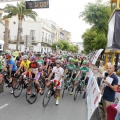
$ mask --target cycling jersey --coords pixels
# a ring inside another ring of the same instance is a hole
[[[12,71],[16,71],[17,69],[17,67],[14,60],[10,59],[9,61],[6,61],[7,66],[12,66]]]
[[[48,59],[44,59],[44,65],[47,65],[47,62],[49,65],[50,60]]]
[[[80,71],[82,72],[82,75],[80,76],[85,77],[87,72],[89,72],[89,68],[87,67],[82,67],[84,66],[80,67]]]
[[[66,67],[71,74],[73,70],[76,70],[76,66],[73,64],[68,64]]]
[[[39,68],[39,64],[36,62],[31,63],[29,65],[29,69],[30,67],[31,72],[36,73],[36,68]]]
[[[42,60],[37,60],[38,63],[40,67],[43,65],[44,65],[44,60],[40,59]]]
[[[55,78],[54,79],[58,80],[59,79],[62,74],[63,76],[64,70],[62,67],[56,68],[58,67],[53,67],[53,68],[52,72],[55,73]],[[62,81],[62,77],[61,80],[59,81]]]
[[[29,67],[30,61],[28,59],[26,62],[24,61],[21,62],[21,65],[26,69],[30,68]]]

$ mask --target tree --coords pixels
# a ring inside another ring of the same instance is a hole
[[[77,51],[78,53],[78,46],[72,45],[68,42],[64,40],[60,40],[57,42],[52,44],[52,46],[51,46],[53,50],[56,50],[56,44],[58,46],[60,50],[63,50],[76,53]]]
[[[59,41],[63,44],[62,50],[64,50],[68,51],[68,50],[70,43],[64,40]]]
[[[83,17],[83,20],[93,26],[91,27],[94,28],[95,28],[97,32],[98,33],[102,32],[103,34],[104,32],[107,37],[108,26],[108,22],[110,15],[110,7],[108,5],[97,2],[95,3],[88,3],[88,5],[86,5],[85,10],[86,11],[83,11],[80,15],[80,17]]]
[[[23,19],[26,17],[24,16],[32,18],[34,20],[36,20],[37,13],[36,12],[31,10],[32,9],[26,9],[25,2],[23,1],[19,3],[18,2],[16,6],[9,4],[6,5],[4,9],[4,12],[7,13],[8,13],[8,18],[10,18],[17,15],[18,17],[18,30],[17,37],[16,50],[18,50],[18,45],[20,44],[22,29],[22,25]]]
[[[84,51],[85,49],[86,53],[90,53],[89,52],[94,50],[94,44],[95,46],[94,39],[94,38],[98,36],[97,35],[96,31],[95,31],[91,29],[87,29],[85,33],[82,35],[83,41]]]
[[[53,43],[51,46],[52,49],[55,50],[56,50],[56,47],[57,43]]]
[[[110,15],[110,6],[109,8],[108,4],[103,4],[99,2],[95,2],[97,3],[90,3],[86,6],[84,11],[80,14],[80,17],[82,17],[84,21],[90,24],[91,26],[91,28],[86,30],[84,34],[82,35],[83,41],[84,50],[86,53],[90,53],[88,52],[93,51],[101,48],[105,49],[107,41],[107,36],[108,26],[108,22]]]
[[[9,46],[9,20],[7,19],[3,20],[5,21],[5,26],[4,39],[4,49],[3,47],[4,51],[8,50]]]

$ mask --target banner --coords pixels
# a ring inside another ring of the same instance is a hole
[[[108,37],[107,43],[107,47],[105,48],[110,49],[120,49],[120,10],[115,10],[115,11],[109,22],[108,33],[107,39]]]
[[[94,56],[92,62],[93,65],[95,65],[98,58],[101,53],[104,49],[99,49]]]
[[[87,101],[88,115],[88,120],[90,120],[91,117],[95,110],[98,106],[102,96],[99,94],[100,90],[98,86],[97,81],[94,75],[91,75],[89,81],[89,83],[87,87]]]

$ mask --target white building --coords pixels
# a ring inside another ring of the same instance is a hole
[[[78,46],[78,53],[81,53],[82,50],[84,50],[83,43],[81,42],[73,42],[71,43]]]
[[[23,21],[22,28],[21,45],[19,47],[21,51],[25,51],[25,44],[24,46],[25,36],[27,35],[31,37],[31,41],[27,41],[31,43],[31,44],[27,49],[28,51],[31,47],[33,50],[33,51],[50,52],[51,52],[51,50],[50,45],[54,42],[51,39],[51,27],[49,23],[49,21],[39,18],[36,19],[36,21],[33,21],[33,20],[29,18],[25,18],[25,21]],[[10,39],[10,43],[13,43],[15,44],[10,44],[9,47],[9,48],[14,49],[16,48],[16,43],[15,45],[17,38],[18,21],[17,16],[15,16],[9,19],[9,24],[10,34],[9,32]],[[4,33],[5,29],[3,25],[1,23],[0,26],[0,39],[4,39]]]

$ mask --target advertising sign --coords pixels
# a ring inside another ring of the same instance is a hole
[[[88,115],[88,120],[90,120],[91,117],[95,110],[98,106],[102,96],[99,94],[100,90],[98,86],[97,81],[95,77],[95,76],[90,77],[92,76],[88,77],[91,79],[89,79],[90,81],[87,87],[87,101]]]
[[[38,0],[40,1],[35,0],[37,1],[25,1],[26,3],[26,9],[31,9],[44,8],[49,8],[49,0]]]

